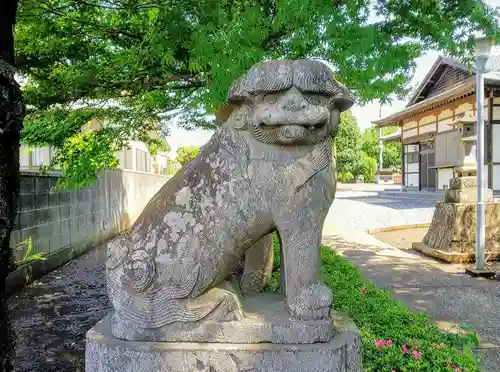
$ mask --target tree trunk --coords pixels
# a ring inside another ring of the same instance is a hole
[[[18,0],[3,0],[0,15],[0,372],[9,372],[13,370],[12,362],[14,351],[14,335],[8,315],[5,290],[6,277],[12,266],[12,251],[10,245],[10,234],[13,229],[17,210],[19,194],[19,157],[20,135],[24,113],[24,107],[19,86],[14,79],[14,49],[13,34]]]

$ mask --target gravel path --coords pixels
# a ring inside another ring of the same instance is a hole
[[[9,301],[10,310],[13,317],[13,325],[17,335],[17,341],[15,365],[15,371],[24,372],[84,372],[85,333],[109,311],[104,272],[105,248],[101,246],[45,276],[40,280],[27,287],[11,297]]]
[[[423,223],[427,223],[431,221],[434,212],[435,200],[423,198],[421,199],[399,198],[395,196],[383,196],[379,195],[375,192],[351,191],[338,191],[327,218],[327,222],[350,228],[361,230],[393,226]]]

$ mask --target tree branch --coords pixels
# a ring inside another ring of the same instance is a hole
[[[110,29],[101,25],[92,22],[88,22],[83,20],[70,17],[68,15],[53,8],[49,4],[42,0],[39,0],[39,3],[44,4],[47,8],[41,7],[38,8],[40,9],[61,17],[65,17],[69,20],[73,22],[88,26],[97,27],[103,31],[107,32],[111,35],[116,35],[118,34],[132,38],[142,41],[144,36],[144,35],[131,32],[126,30],[122,30],[117,28]]]

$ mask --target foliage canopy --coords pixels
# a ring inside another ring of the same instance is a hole
[[[113,156],[99,155],[100,161],[92,162],[79,160],[96,155],[96,151],[111,154],[131,139],[148,141],[146,134],[177,114],[181,126],[189,128],[215,126],[210,116],[224,101],[229,84],[253,64],[263,59],[316,57],[330,61],[340,80],[352,90],[360,103],[396,94],[404,95],[414,67],[413,59],[429,49],[446,50],[449,54],[464,59],[471,57],[472,36],[476,30],[483,30],[492,37],[497,38],[496,11],[486,6],[482,0],[428,0],[416,2],[408,0],[164,0],[22,0],[16,28],[17,68],[24,78],[24,97],[29,109],[23,141],[32,145],[51,145],[57,148],[69,147],[59,158],[76,175],[83,175],[69,183],[80,183],[106,166],[113,166],[116,162]],[[94,146],[95,138],[81,136],[77,131],[90,118],[99,118],[105,125],[97,134],[99,146]],[[76,143],[78,156],[70,155],[72,144]]]
[[[382,151],[383,163],[383,168],[400,168],[402,164],[401,143],[397,141],[398,142],[384,142]],[[370,157],[378,160],[378,130],[374,128],[367,128],[362,135],[362,150]],[[382,135],[387,135],[393,133],[396,129],[394,128],[386,127],[382,129]]]
[[[185,146],[179,148],[176,153],[176,161],[182,166],[186,165],[187,164],[192,160],[199,154],[200,150],[198,147],[192,146]]]

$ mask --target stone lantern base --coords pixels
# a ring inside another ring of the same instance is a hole
[[[450,188],[445,192],[445,201],[437,203],[431,224],[427,233],[422,242],[413,243],[413,249],[420,251],[425,254],[452,263],[458,263],[475,262],[476,214],[477,188],[476,171],[475,166],[466,166],[454,168],[458,176],[450,180]],[[493,203],[493,193],[491,189],[484,189],[484,201],[486,205],[486,258],[491,261],[500,258],[500,203]]]

